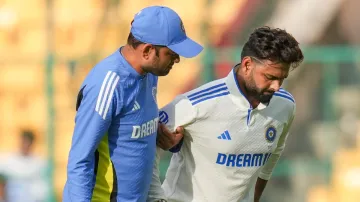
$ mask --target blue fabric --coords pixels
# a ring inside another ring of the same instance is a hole
[[[133,23],[132,22],[131,32],[135,38],[142,42],[151,44],[156,45],[166,46],[173,51],[181,56],[189,58],[193,57],[199,54],[203,49],[203,47],[191,39],[187,37],[185,29],[182,21],[178,14],[170,8],[161,6],[151,6],[141,10],[135,15]]]
[[[151,74],[140,75],[127,63],[118,50],[102,61],[93,68],[84,81],[81,87],[82,91],[82,98],[75,119],[75,125],[67,170],[67,180],[63,195],[63,201],[70,202],[80,202],[91,201],[96,181],[96,158],[95,154],[100,142],[106,134],[108,138],[109,155],[115,171],[117,181],[115,193],[117,201],[145,201],[151,180],[156,147],[156,137],[158,117],[158,110],[156,99],[157,77]]]

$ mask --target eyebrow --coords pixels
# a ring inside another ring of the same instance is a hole
[[[286,76],[282,78],[272,75],[273,74],[264,73],[267,77],[271,77],[277,79],[286,79],[288,77],[288,73],[287,75],[284,75]]]

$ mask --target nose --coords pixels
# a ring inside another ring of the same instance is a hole
[[[174,63],[179,63],[180,62],[180,58],[178,54],[176,57],[175,55]]]
[[[270,89],[271,89],[275,92],[279,91],[279,90],[281,86],[281,82],[278,80],[274,80],[271,84]]]

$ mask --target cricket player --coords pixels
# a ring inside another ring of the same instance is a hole
[[[94,67],[83,82],[77,99],[75,125],[67,169],[67,181],[63,193],[63,202],[142,202],[146,200],[151,181],[156,149],[156,137],[158,126],[158,108],[156,98],[158,77],[167,75],[175,63],[181,62],[179,56],[188,57],[193,57],[199,54],[203,48],[198,44],[186,36],[184,26],[178,14],[169,8],[158,6],[146,7],[136,14],[133,21],[127,44],[117,50]]]
[[[284,149],[289,130],[295,114],[295,101],[292,95],[281,87],[282,83],[288,76],[290,69],[297,67],[303,61],[303,55],[298,43],[293,37],[284,30],[264,27],[255,30],[244,45],[241,55],[241,63],[235,66],[227,77],[213,81],[177,97],[160,111],[160,121],[166,124],[170,131],[179,126],[183,126],[185,130],[183,141],[179,152],[173,154],[166,176],[161,189],[157,165],[155,165],[152,185],[149,194],[148,201],[162,199],[172,202],[232,202],[245,201],[258,202],[268,180],[269,180],[274,167]]]

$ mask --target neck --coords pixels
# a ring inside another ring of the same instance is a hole
[[[137,54],[135,49],[128,45],[125,45],[124,47],[120,49],[120,52],[126,61],[130,64],[132,68],[134,68],[136,72],[137,72],[141,75],[144,75],[146,72],[142,69],[140,63],[139,65],[139,60],[137,58],[136,54]]]
[[[260,102],[255,96],[251,94],[246,87],[245,82],[245,80],[239,71],[236,72],[237,81],[241,90],[245,97],[248,101],[253,109],[255,109],[260,103]]]

